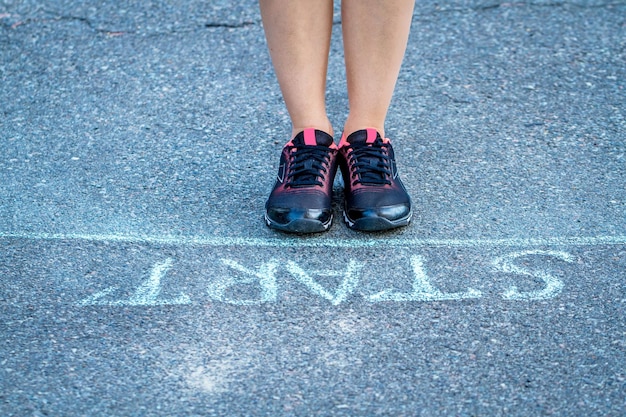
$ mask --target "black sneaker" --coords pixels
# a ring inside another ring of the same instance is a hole
[[[266,203],[265,219],[268,226],[282,231],[298,233],[310,233],[326,231],[332,223],[333,215],[331,202],[333,181],[337,168],[337,148],[332,137],[323,131],[312,129],[305,129],[285,145],[282,152],[277,180],[273,189]]]
[[[340,165],[343,176],[345,200],[344,204],[344,218],[348,226],[353,229],[367,231],[380,231],[408,225],[412,216],[411,200],[398,175],[393,149],[389,139],[383,139],[375,129],[366,129],[352,133],[348,138],[343,137],[339,145]]]

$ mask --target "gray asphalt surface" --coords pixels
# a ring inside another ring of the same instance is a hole
[[[371,235],[351,231],[340,221],[341,183],[336,183],[336,221],[329,233],[311,237],[290,237],[264,227],[263,210],[290,127],[266,48],[256,1],[120,2],[3,0],[0,11],[0,416],[164,415],[207,416],[295,415],[492,416],[621,416],[626,414],[626,3],[622,1],[498,2],[481,0],[416,3],[411,38],[387,124],[403,178],[416,206],[416,218],[407,229]],[[337,11],[329,70],[328,107],[337,132],[347,113],[340,22]]]

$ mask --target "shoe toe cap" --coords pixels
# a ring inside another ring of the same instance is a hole
[[[295,221],[304,220],[308,220],[320,222],[324,224],[328,223],[332,218],[332,210],[326,209],[315,209],[293,208],[268,208],[266,212],[268,219],[275,223],[282,225],[287,225]]]
[[[410,203],[404,203],[392,205],[365,209],[353,208],[349,209],[347,213],[350,219],[355,221],[363,219],[381,218],[393,222],[408,218],[411,213],[411,208]]]

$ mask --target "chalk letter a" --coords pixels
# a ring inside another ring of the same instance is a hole
[[[358,274],[362,266],[352,259],[347,264],[345,271],[330,270],[322,271],[312,271],[308,272],[303,269],[293,261],[288,261],[285,268],[300,282],[309,288],[315,294],[329,301],[333,305],[338,305],[345,301],[353,292],[358,285],[359,281]],[[337,276],[343,278],[338,287],[334,293],[326,288],[313,278],[313,276]]]

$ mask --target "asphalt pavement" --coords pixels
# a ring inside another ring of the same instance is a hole
[[[335,182],[335,222],[329,232],[313,236],[290,236],[266,228],[262,212],[290,126],[267,51],[256,1],[1,1],[0,10],[0,416],[375,416],[624,416],[626,408],[626,1],[562,1],[504,2],[473,0],[416,2],[408,48],[385,129],[394,142],[400,173],[416,207],[410,227],[374,235],[349,230],[341,220],[341,182]],[[326,103],[337,132],[347,114],[339,7],[336,3]]]

